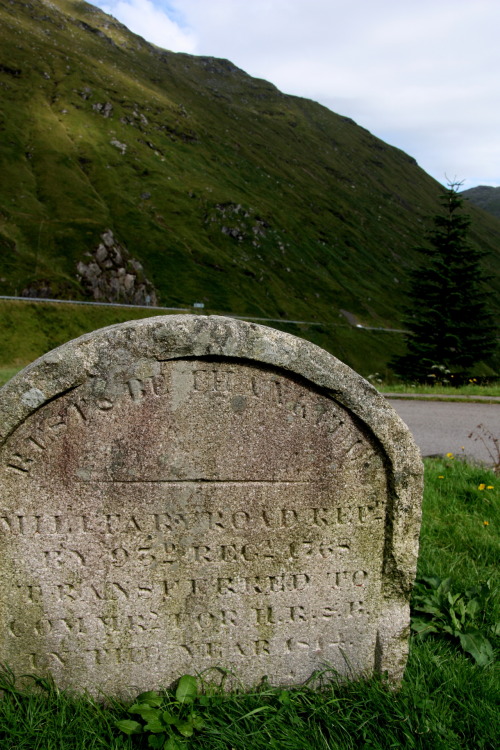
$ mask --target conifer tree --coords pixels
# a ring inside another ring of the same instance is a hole
[[[394,371],[405,380],[424,380],[436,369],[463,376],[470,375],[478,361],[491,359],[496,346],[496,333],[492,318],[488,310],[481,263],[484,253],[469,243],[467,238],[471,220],[463,211],[463,200],[458,193],[461,183],[451,182],[441,198],[443,212],[434,217],[432,230],[428,233],[425,244],[416,249],[424,256],[423,264],[410,274],[410,286],[404,323],[408,333],[405,338],[406,353],[394,359],[391,364]]]

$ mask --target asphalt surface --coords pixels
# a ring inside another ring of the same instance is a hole
[[[462,455],[491,465],[498,457],[492,440],[487,437],[486,430],[496,437],[500,439],[500,404],[423,401],[411,399],[389,399],[390,403],[410,429],[423,457],[435,455],[444,455],[449,452],[457,456]],[[472,432],[483,437],[484,442],[479,439],[475,440],[469,436]],[[485,430],[478,429],[478,425],[483,425]],[[493,457],[489,454],[488,449],[492,452]]]

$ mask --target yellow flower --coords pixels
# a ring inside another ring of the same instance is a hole
[[[489,524],[489,522],[487,521],[485,521],[483,522],[484,526],[490,525]]]
[[[482,483],[478,485],[478,490],[482,490],[481,491],[485,489],[486,485],[483,483]]]
[[[444,476],[443,475],[439,475],[438,478],[440,479],[444,479]]]
[[[448,452],[446,455],[447,458],[452,459],[454,458],[454,454],[452,452]]]
[[[488,485],[486,489],[489,490],[494,489],[494,486],[490,485]]]

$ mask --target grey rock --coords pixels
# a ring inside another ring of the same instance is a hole
[[[114,146],[116,148],[121,151],[122,154],[125,154],[127,149],[127,144],[120,142],[118,139],[115,138],[111,139],[110,144]]]
[[[96,250],[95,253],[96,260],[100,263],[104,262],[108,256],[108,252],[104,244],[100,244]]]
[[[123,280],[123,285],[124,289],[128,292],[132,290],[134,286],[136,280],[136,276],[132,274],[126,274]]]
[[[102,241],[92,253],[85,253],[90,259],[87,264],[81,261],[77,262],[77,277],[89,294],[95,300],[117,301],[141,305],[146,304],[157,305],[157,296],[153,286],[144,276],[142,266],[136,259],[131,258],[127,250],[117,242],[112,231],[107,228],[100,237]],[[138,283],[138,274],[141,274],[141,283]]]
[[[314,671],[330,664],[348,678],[383,671],[397,685],[402,677],[408,651],[409,599],[416,568],[422,485],[422,463],[409,432],[385,399],[369,384],[337,359],[310,343],[270,328],[214,316],[165,316],[122,324],[92,332],[43,356],[0,389],[0,555],[0,659],[19,673],[51,674],[59,687],[118,695],[170,684],[181,675],[219,666],[231,670],[249,688],[267,677],[273,685],[302,684]]]
[[[103,116],[107,118],[111,116],[113,111],[113,106],[111,102],[99,103],[101,102],[96,102],[92,105],[92,109],[97,112]]]
[[[101,235],[101,238],[107,248],[112,248],[115,243],[115,241],[114,236],[112,231],[108,229]]]

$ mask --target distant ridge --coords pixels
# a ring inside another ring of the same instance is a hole
[[[467,198],[470,202],[487,212],[500,219],[500,187],[486,186],[482,185],[462,191],[462,195]]]

